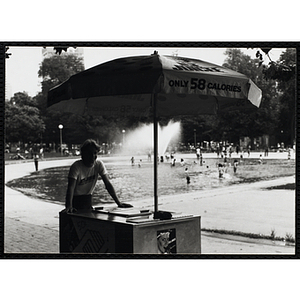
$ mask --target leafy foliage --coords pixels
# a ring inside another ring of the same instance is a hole
[[[215,116],[192,116],[176,117],[176,120],[182,120],[182,140],[186,143],[194,143],[195,134],[197,142],[214,140],[216,141],[227,140],[234,143],[238,142],[240,137],[247,136],[253,138],[266,134],[276,136],[279,140],[286,136],[285,143],[290,143],[294,139],[295,113],[295,80],[296,56],[295,49],[287,49],[281,56],[278,62],[271,62],[267,65],[263,65],[263,56],[261,52],[257,51],[255,60],[238,49],[227,49],[225,53],[226,57],[223,66],[244,74],[250,78],[261,88],[263,96],[261,107],[251,113],[235,112],[228,112]],[[67,50],[61,47],[57,51],[58,55],[46,57],[41,64],[37,75],[42,79],[42,91],[32,98],[25,92],[16,93],[6,105],[6,140],[13,142],[22,141],[26,142],[39,140],[40,135],[43,134],[43,141],[48,143],[52,142],[59,143],[59,132],[58,125],[63,123],[63,141],[69,144],[80,144],[85,138],[94,138],[100,143],[122,142],[122,129],[128,130],[135,127],[139,124],[152,122],[152,116],[145,118],[122,118],[94,117],[85,115],[77,116],[56,112],[49,113],[46,108],[47,93],[49,89],[63,82],[73,75],[84,70],[84,66],[81,56],[62,52]],[[161,125],[166,125],[170,119],[162,117],[159,121]],[[261,48],[262,52],[268,55],[271,48]]]
[[[25,142],[35,142],[40,140],[40,135],[45,131],[45,125],[41,117],[39,109],[35,105],[34,100],[25,93],[17,93],[12,97],[10,102],[6,103],[5,114],[6,136],[6,142],[16,142],[20,141]]]
[[[288,81],[294,77],[295,75],[295,70],[296,66],[294,65],[289,67],[282,64],[279,64],[272,61],[273,62],[270,62],[269,66],[264,68],[264,74],[265,78],[270,79],[284,81],[284,82]]]
[[[49,89],[63,82],[73,75],[84,70],[84,66],[82,57],[78,57],[77,55],[71,54],[67,54],[63,55],[55,55],[45,58],[42,63],[38,72],[38,77],[42,77],[42,93],[46,96]]]
[[[296,80],[295,76],[296,70],[296,49],[292,48],[288,48],[285,52],[282,53],[278,61],[276,62],[271,61],[263,70],[264,77],[269,81],[272,80],[276,80],[279,94],[278,99],[278,105],[279,109],[278,118],[276,125],[276,132],[277,138],[286,144],[292,145],[295,138],[295,125],[296,111],[295,107],[296,101]]]
[[[19,106],[28,106],[37,107],[37,103],[34,98],[32,98],[27,94],[29,93],[23,92],[18,92],[14,94],[14,95],[10,100],[10,102],[15,104]]]
[[[71,144],[76,142],[74,136],[81,137],[83,136],[83,131],[85,130],[82,126],[78,126],[77,123],[74,123],[74,119],[68,115],[58,112],[52,113],[47,112],[47,94],[49,89],[63,82],[73,75],[84,70],[83,58],[71,53],[64,53],[64,55],[54,55],[45,58],[41,64],[37,75],[42,78],[42,92],[35,97],[37,104],[40,109],[43,116],[43,119],[46,125],[45,138],[45,142],[52,142],[59,143],[58,125],[63,123],[64,127],[63,134],[67,136],[64,140]],[[64,50],[63,48],[58,50]]]
[[[247,136],[252,139],[255,137],[261,136],[265,134],[273,134],[279,111],[277,95],[276,82],[273,80],[266,81],[263,76],[262,68],[259,68],[261,57],[252,60],[251,57],[242,53],[240,49],[228,49],[224,52],[228,57],[225,59],[224,66],[244,74],[246,75],[254,81],[262,91],[262,102],[260,108],[251,113],[237,112],[230,112],[220,115],[220,121],[216,129],[222,132],[226,132],[226,137],[233,142],[237,142],[240,137]]]

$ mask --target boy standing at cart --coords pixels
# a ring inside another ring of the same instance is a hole
[[[93,139],[88,139],[83,144],[81,148],[81,155],[82,159],[76,161],[71,165],[68,176],[68,184],[66,198],[66,206],[67,212],[75,212],[82,209],[92,209],[92,196],[99,174],[101,177],[107,190],[118,206],[124,208],[133,206],[130,204],[120,202],[115,192],[115,190],[108,177],[107,171],[102,161],[97,160],[97,154],[101,148]]]

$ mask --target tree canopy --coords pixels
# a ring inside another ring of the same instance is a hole
[[[14,94],[10,101],[6,104],[5,112],[6,140],[12,142],[39,142],[42,134],[45,129],[45,125],[41,117],[40,112],[36,105],[35,101],[26,93],[19,93]]]
[[[230,48],[225,51],[226,58],[223,66],[244,74],[250,78],[261,88],[263,97],[260,108],[249,113],[239,111],[223,113],[217,116],[194,116],[176,117],[176,120],[181,120],[182,126],[182,141],[186,143],[194,143],[195,134],[197,142],[204,141],[218,141],[227,140],[232,143],[238,143],[240,138],[246,136],[251,139],[264,135],[275,136],[278,140],[282,140],[287,144],[291,144],[295,136],[295,79],[296,53],[295,49],[287,49],[281,55],[277,62],[270,61],[268,65],[263,64],[262,56],[259,51],[254,59],[243,53],[240,49]],[[80,144],[86,138],[94,138],[100,143],[122,142],[122,129],[128,130],[135,127],[141,122],[147,123],[151,122],[152,118],[122,118],[94,117],[85,115],[79,116],[57,112],[48,112],[46,108],[47,93],[49,89],[63,82],[73,75],[84,70],[83,58],[74,54],[65,53],[61,55],[53,55],[44,59],[41,64],[37,75],[41,78],[42,91],[32,98],[25,92],[15,93],[6,106],[6,140],[13,142],[22,141],[26,142],[38,140],[43,133],[43,141],[47,143],[59,143],[59,134],[58,125],[63,124],[64,128],[63,132],[64,142],[71,144]],[[160,119],[161,124],[167,124],[170,119]],[[261,50],[268,54],[268,49]]]
[[[84,70],[83,58],[71,53],[72,54],[58,55],[54,55],[45,58],[40,66],[38,73],[38,77],[42,77],[42,92],[45,96],[49,89],[63,82],[73,75],[79,72]]]
[[[262,94],[263,96],[261,106],[260,108],[252,112],[232,111],[220,114],[217,116],[202,116],[191,118],[185,118],[184,124],[189,123],[189,141],[192,142],[193,138],[191,133],[193,127],[201,136],[197,137],[203,140],[214,140],[216,141],[227,140],[233,143],[238,143],[240,138],[246,136],[252,139],[267,134],[273,134],[278,114],[277,95],[276,84],[275,80],[265,80],[263,74],[262,69],[259,65],[259,59],[253,59],[248,55],[244,54],[240,49],[227,49],[224,54],[227,56],[224,62],[223,66],[238,72],[244,74],[253,80],[262,90]]]
[[[276,62],[271,61],[268,66],[264,70],[264,75],[267,80],[275,79],[278,84],[277,89],[278,87],[279,110],[278,121],[276,125],[276,135],[286,144],[292,145],[295,138],[295,130],[296,108],[296,76],[295,72],[296,68],[296,49],[292,48],[288,48],[285,52],[282,53],[278,61]]]

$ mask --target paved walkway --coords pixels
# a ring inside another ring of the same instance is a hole
[[[295,238],[295,192],[288,190],[266,190],[260,188],[269,186],[295,182],[295,178],[292,176],[271,181],[267,181],[195,193],[161,197],[159,208],[179,212],[179,211],[201,215],[201,228],[234,230],[243,232],[269,234],[274,229],[278,236],[283,236],[287,233],[291,233]],[[63,208],[61,205],[30,198],[15,190],[5,187],[5,220],[4,253],[59,253],[59,242],[58,215]],[[201,232],[202,254],[295,254],[295,247],[281,242],[273,242],[269,240],[253,239],[227,235],[214,234]],[[21,163],[5,165],[5,182],[28,175],[35,170],[33,162]],[[75,159],[65,159],[67,160],[43,161],[39,162],[39,169],[70,165]],[[140,207],[153,207],[153,199],[145,199],[140,203]]]

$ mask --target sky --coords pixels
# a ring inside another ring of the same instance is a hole
[[[43,59],[42,52],[42,46],[36,47],[31,47],[26,46],[22,47],[9,47],[8,53],[12,54],[9,59],[6,59],[6,90],[8,98],[12,97],[16,92],[27,92],[29,96],[34,97],[41,89],[41,78],[38,78],[38,70]],[[226,48],[163,48],[156,47],[148,48],[134,48],[105,48],[83,47],[84,63],[86,69],[96,65],[119,57],[141,55],[151,55],[156,49],[160,55],[171,55],[175,54],[184,57],[195,58],[213,63],[218,65],[222,65],[226,57],[224,54]],[[284,49],[279,49],[273,48],[269,54],[272,60],[277,60]],[[258,49],[249,49],[243,48],[242,51],[254,58],[255,54]],[[264,59],[266,64],[270,62],[268,58],[265,54]]]

